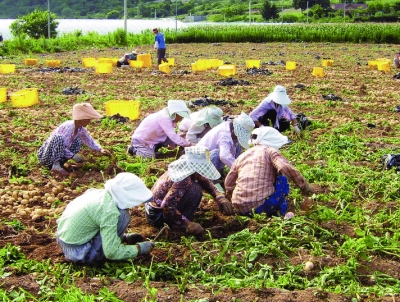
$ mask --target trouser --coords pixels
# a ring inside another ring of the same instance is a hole
[[[83,263],[92,264],[98,262],[102,262],[106,260],[103,249],[102,244],[102,239],[99,231],[89,242],[79,245],[69,244],[64,242],[56,235],[57,244],[59,245],[65,256],[69,260],[78,263]],[[117,236],[121,238],[128,226],[130,222],[131,217],[128,209],[119,209],[121,215],[118,220],[117,227]]]
[[[290,187],[288,181],[286,177],[282,175],[277,177],[275,184],[275,191],[272,195],[265,199],[264,203],[253,211],[258,214],[261,213],[266,213],[268,217],[274,215],[278,214],[282,216],[285,215],[288,209],[288,204],[287,197],[289,193]]]
[[[62,166],[69,158],[65,158],[65,151],[66,147],[65,146],[63,137],[59,135],[54,135],[52,138],[40,147],[37,153],[40,164],[47,167],[51,168],[54,163],[59,162]],[[69,151],[74,154],[78,153],[81,149],[82,143],[81,139],[78,136],[72,143]]]
[[[274,127],[277,118],[277,114],[276,110],[271,110],[273,109],[269,110],[262,116],[257,120],[261,123],[261,124],[265,126],[269,126]],[[290,121],[284,118],[279,118],[278,120],[279,128],[279,132],[283,132],[290,128]]]
[[[200,204],[202,196],[202,190],[201,186],[197,182],[193,182],[187,189],[177,205],[177,210],[184,216],[189,220],[192,221],[194,217],[196,211]],[[176,225],[180,226],[183,223],[180,221],[175,221],[170,217],[173,215],[168,215],[167,211],[163,211],[163,209],[153,207],[150,203],[145,203],[145,213],[148,223],[157,227],[162,227],[164,222],[171,226]]]
[[[157,53],[158,65],[160,65],[162,61],[168,63],[168,59],[167,61],[165,54],[166,56],[166,48],[158,48]]]

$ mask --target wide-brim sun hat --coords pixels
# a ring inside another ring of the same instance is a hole
[[[194,146],[190,147],[185,147],[185,154],[183,155],[177,160],[169,164],[168,169],[169,174],[171,181],[178,182],[193,174],[197,172],[204,177],[208,179],[213,180],[219,179],[221,175],[215,167],[210,160],[210,152],[207,147],[201,146]]]
[[[247,149],[250,147],[249,142],[250,137],[251,135],[251,131],[254,129],[255,125],[253,121],[248,115],[243,112],[238,116],[239,117],[234,118],[233,122],[234,132],[238,139],[239,143],[243,148]]]
[[[72,112],[72,116],[74,120],[98,119],[103,117],[102,116],[102,115],[97,112],[92,106],[90,103],[78,103],[73,106]]]
[[[282,105],[287,105],[291,103],[291,101],[287,94],[286,88],[284,86],[278,85],[274,88],[274,91],[270,94],[269,94],[267,98],[271,100],[275,103]]]
[[[211,128],[213,128],[218,125],[222,122],[222,118],[223,112],[220,108],[216,107],[210,107],[200,110],[196,116],[196,125],[199,126],[203,125],[207,123],[209,124]]]
[[[186,118],[191,119],[190,115],[190,111],[187,107],[186,102],[182,100],[170,100],[169,99],[167,109],[168,107],[168,111],[172,119],[175,119],[176,113],[184,118]]]
[[[281,148],[282,146],[291,142],[288,138],[288,137],[283,135],[276,129],[272,127],[266,126],[262,126],[264,127],[257,128],[252,131],[251,136],[251,141],[249,141],[255,145],[263,145],[271,147],[277,149],[277,150]]]

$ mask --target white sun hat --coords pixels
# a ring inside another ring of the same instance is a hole
[[[234,118],[233,122],[234,132],[235,134],[238,138],[239,143],[243,148],[247,149],[250,147],[248,142],[250,138],[251,132],[254,129],[255,125],[251,117],[246,114],[243,111],[238,117]]]
[[[278,130],[272,127],[266,126],[265,126],[252,130],[251,141],[254,145],[263,145],[271,147],[276,149],[280,149],[283,145],[290,143],[290,141],[287,136],[282,135]]]
[[[277,85],[272,93],[267,96],[266,100],[270,102],[270,101],[274,101],[272,102],[282,105],[287,105],[291,103],[291,101],[287,94],[285,86]]]
[[[177,160],[169,164],[168,169],[169,174],[171,181],[178,182],[182,180],[196,172],[205,177],[209,179],[214,180],[219,179],[221,175],[211,162],[210,159],[210,152],[207,147],[199,146],[194,146],[190,147],[185,147],[185,154],[183,155]]]
[[[117,174],[114,178],[107,181],[104,185],[106,191],[111,195],[114,202],[118,208],[122,209],[126,209],[134,207],[146,202],[152,200],[153,196],[152,192],[148,189],[144,183],[139,177],[132,173],[126,172]]]
[[[223,112],[220,108],[212,106],[213,107],[208,107],[201,110],[200,110],[196,116],[196,125],[199,126],[203,125],[207,123],[209,124],[211,128],[213,128],[222,122],[222,118]]]
[[[175,119],[176,115],[177,114],[185,118],[191,119],[190,116],[190,110],[187,108],[186,103],[186,102],[182,100],[169,100],[168,102],[168,106],[167,106],[169,114],[172,119]]]

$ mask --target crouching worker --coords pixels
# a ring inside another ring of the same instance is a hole
[[[271,127],[263,127],[255,129],[252,133],[254,146],[239,156],[233,164],[225,180],[225,187],[228,197],[239,214],[244,215],[251,215],[253,211],[256,213],[261,213],[265,212],[268,216],[277,215],[284,216],[288,209],[288,204],[287,197],[289,193],[289,186],[288,179],[296,184],[301,190],[304,195],[311,195],[312,191],[308,183],[296,168],[291,165],[288,160],[277,150],[283,145],[289,142],[288,138],[279,133],[279,131]]]
[[[201,225],[193,221],[195,213],[200,204],[203,194],[203,190],[210,194],[217,203],[221,211],[228,215],[232,215],[232,204],[221,194],[210,180],[214,180],[220,177],[219,173],[210,161],[209,151],[206,147],[194,146],[185,148],[185,155],[168,165],[168,171],[161,176],[154,185],[152,189],[154,196],[154,200],[145,205],[146,215],[148,222],[153,225],[159,227],[166,223],[171,227],[175,226],[185,228],[188,234],[198,235],[202,234],[204,230]]]
[[[125,53],[117,62],[117,67],[125,66],[129,66],[131,64],[129,64],[131,60],[137,60],[138,50],[136,49],[129,53]]]
[[[80,150],[83,144],[94,150],[110,157],[110,152],[107,150],[102,148],[90,135],[86,129],[86,126],[90,123],[92,119],[98,119],[102,117],[89,103],[78,103],[73,106],[72,116],[73,120],[70,120],[63,123],[53,131],[49,137],[38,150],[38,158],[41,165],[49,167],[54,173],[64,176],[68,176],[70,173],[63,168],[64,163],[70,159],[72,159],[76,162],[80,163],[85,160],[81,155],[77,154]]]
[[[72,262],[90,264],[103,262],[107,259],[112,260],[123,260],[150,253],[154,246],[153,242],[145,241],[140,234],[124,234],[130,222],[129,209],[152,200],[152,194],[140,178],[131,173],[124,172],[119,174],[114,178],[106,182],[103,189],[91,189],[75,199],[68,205],[62,215],[57,221],[57,228],[56,239],[66,258]]]
[[[179,122],[184,118],[190,118],[190,112],[183,100],[168,100],[168,106],[157,112],[148,115],[139,125],[134,132],[131,138],[131,144],[128,146],[127,151],[130,155],[135,155],[144,158],[156,158],[156,154],[161,147],[168,147],[175,148],[178,146],[185,147],[193,145],[175,132],[178,121]]]

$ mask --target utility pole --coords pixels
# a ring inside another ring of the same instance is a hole
[[[176,33],[177,31],[177,0],[175,0],[175,10],[176,24]]]
[[[309,7],[309,1],[307,1],[307,24],[309,20],[308,21]]]
[[[156,9],[155,8],[154,17],[156,20],[157,18]]]
[[[249,24],[251,24],[251,0],[249,0]]]
[[[127,2],[128,1],[124,0],[124,25],[125,35],[127,32]]]
[[[50,22],[50,0],[48,0],[48,39],[52,38],[51,37],[51,33]]]
[[[345,0],[343,7],[343,12],[344,10],[343,17],[345,19],[346,6],[346,2]]]
[[[283,23],[283,17],[284,5],[284,1],[282,0],[282,25]]]

